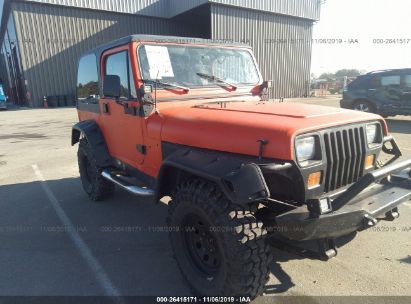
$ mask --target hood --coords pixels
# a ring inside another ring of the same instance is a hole
[[[381,116],[362,112],[330,107],[293,103],[226,102],[224,103],[207,103],[199,105],[170,107],[160,110],[163,121],[161,136],[162,141],[208,149],[247,155],[258,156],[259,146],[259,140],[267,140],[268,144],[264,148],[263,157],[289,160],[293,160],[293,144],[295,136],[309,132],[342,125],[373,120],[381,120]]]

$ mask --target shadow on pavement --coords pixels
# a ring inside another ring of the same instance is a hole
[[[401,259],[398,261],[406,263],[411,264],[411,256],[408,256],[408,257]]]
[[[291,277],[281,268],[280,262],[285,262],[293,260],[298,260],[310,258],[309,256],[304,256],[306,253],[306,249],[317,251],[317,243],[314,241],[306,241],[301,243],[291,242],[287,242],[289,245],[301,247],[299,252],[298,249],[294,248],[292,250],[288,250],[285,248],[281,250],[275,248],[272,248],[275,261],[271,265],[271,272],[276,278],[279,282],[279,284],[271,285],[267,285],[265,289],[265,295],[284,293],[296,285],[293,282]],[[352,233],[346,236],[342,237],[335,240],[337,249],[342,247],[354,239],[357,233]],[[270,244],[275,247],[275,239],[270,239]]]
[[[126,296],[141,295],[187,295],[191,294],[181,276],[173,257],[165,228],[166,205],[140,200],[118,189],[114,196],[101,203],[90,202],[83,191],[79,178],[67,178],[58,180],[48,180],[47,185],[72,223],[72,227],[63,226],[47,196],[44,191],[40,182],[33,182],[0,186],[0,237],[1,241],[0,254],[0,295],[30,295],[39,296],[44,295],[59,296],[64,295],[83,296],[104,295],[104,291],[98,283],[95,275],[66,231],[72,228],[87,245],[94,257],[98,261],[121,294]]]
[[[168,206],[164,203],[155,204],[145,199],[139,199],[117,188],[113,197],[98,203],[89,201],[81,186],[80,178],[66,178],[58,180],[47,180],[47,185],[72,223],[72,227],[66,227],[61,223],[40,182],[33,182],[0,186],[0,236],[2,243],[0,250],[0,277],[1,295],[59,296],[63,295],[84,296],[105,295],[97,281],[95,276],[68,235],[67,229],[74,229],[91,251],[122,295],[126,296],[143,295],[151,296],[172,295],[186,296],[191,294],[179,271],[170,246],[165,220]],[[281,283],[267,286],[267,293],[282,293],[294,286],[292,280],[277,261],[271,264],[271,272]],[[286,252],[281,252],[282,260],[295,260],[295,256]]]
[[[270,269],[273,276],[280,282],[277,284],[267,284],[265,288],[264,293],[268,295],[273,294],[278,294],[283,293],[287,291],[295,285],[292,280],[292,279],[283,269],[279,263],[275,261],[270,265]]]
[[[275,250],[274,259],[280,262],[286,262],[291,260],[312,259],[318,259],[315,257],[313,257],[308,254],[307,250],[318,252],[318,243],[315,241],[303,241],[299,242],[282,240],[280,244],[276,244],[276,239],[272,238],[270,241],[270,245],[273,246],[273,250]],[[345,236],[337,238],[335,242],[337,249],[341,248],[353,240],[357,234],[356,232]]]

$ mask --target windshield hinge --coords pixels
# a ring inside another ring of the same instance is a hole
[[[147,153],[147,149],[146,145],[144,145],[138,144],[136,147],[138,152],[139,152],[144,155],[148,154]]]

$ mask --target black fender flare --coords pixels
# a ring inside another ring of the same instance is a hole
[[[178,150],[165,159],[161,167],[158,175],[157,194],[157,201],[163,197],[169,195],[185,175],[199,177],[217,184],[229,200],[234,203],[242,205],[269,198],[270,193],[261,170],[257,164],[246,161],[234,155],[228,155],[224,153],[213,152],[191,149],[187,148]]]
[[[92,147],[97,164],[100,167],[110,167],[113,163],[102,132],[96,122],[92,120],[86,120],[80,122],[76,124],[72,127],[72,131],[71,144],[72,146],[76,144],[80,141],[81,134],[84,134],[87,140]]]

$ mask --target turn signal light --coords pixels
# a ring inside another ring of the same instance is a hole
[[[366,156],[364,165],[364,169],[367,170],[373,168],[374,164],[375,155],[370,155]]]
[[[308,176],[308,180],[307,183],[308,189],[311,189],[316,187],[320,185],[321,183],[322,172],[320,171],[318,172],[312,173]]]

